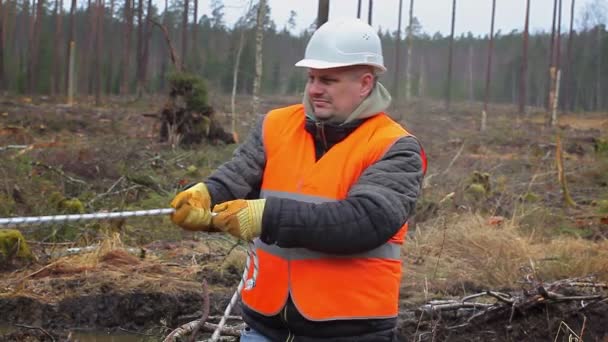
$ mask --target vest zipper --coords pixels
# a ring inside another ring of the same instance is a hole
[[[317,130],[317,138],[321,140],[323,144],[324,150],[323,152],[327,152],[328,148],[328,146],[325,133],[324,124],[323,122],[316,121],[315,123]]]
[[[291,331],[287,327],[288,333],[288,334],[287,338],[285,342],[293,342],[295,338],[295,335],[292,335]],[[285,323],[287,323],[287,305],[285,305],[283,309],[282,316],[284,317],[282,317]]]

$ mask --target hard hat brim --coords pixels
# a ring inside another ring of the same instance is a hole
[[[387,69],[383,65],[372,63],[344,63],[330,62],[313,59],[302,59],[294,65],[297,67],[303,67],[317,69],[324,69],[337,68],[349,66],[360,65],[368,65],[374,67],[378,73],[384,73]]]

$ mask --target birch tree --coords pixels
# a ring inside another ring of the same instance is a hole
[[[399,97],[399,92],[400,70],[400,61],[401,39],[401,30],[402,10],[402,6],[403,0],[399,0],[398,21],[398,26],[396,34],[395,64],[394,85],[394,96],[397,100]]]
[[[484,105],[482,113],[480,129],[482,131],[486,131],[487,119],[488,104],[490,96],[491,81],[492,63],[493,50],[494,44],[494,30],[495,16],[496,0],[493,0],[492,2],[491,25],[487,57],[486,82],[485,86],[485,90]]]
[[[519,114],[524,114],[527,101],[527,91],[528,69],[528,53],[529,31],[530,0],[526,0],[526,5],[525,20],[523,36],[522,60],[520,73],[520,77],[519,110]]]
[[[572,87],[571,83],[572,81],[572,54],[574,30],[573,23],[574,25],[575,5],[575,0],[571,0],[570,17],[569,33],[568,37],[566,58],[565,69],[566,70],[564,80],[564,107],[567,111],[568,110],[572,109],[571,97]]]
[[[255,69],[253,89],[252,108],[252,113],[254,116],[258,114],[260,101],[259,96],[261,85],[261,80],[263,69],[263,49],[264,28],[266,4],[266,0],[259,0],[257,12],[256,27],[256,36],[255,59]]]
[[[412,79],[411,74],[411,70],[413,62],[412,60],[413,52],[413,34],[414,18],[413,14],[414,4],[414,0],[410,0],[409,13],[409,24],[407,28],[407,48],[406,71],[406,86],[405,97],[407,101],[411,96],[411,83]]]
[[[448,67],[446,87],[446,93],[445,98],[446,110],[448,111],[450,110],[451,94],[452,69],[453,59],[453,52],[454,38],[455,24],[456,4],[456,0],[453,0],[452,11],[451,27],[451,31],[449,43],[448,62]]]

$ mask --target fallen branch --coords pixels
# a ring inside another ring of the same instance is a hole
[[[185,324],[179,327],[170,333],[162,342],[174,342],[178,339],[192,332],[199,324],[200,320],[196,320]],[[224,326],[220,331],[222,335],[227,336],[240,337],[240,331],[246,327],[244,323],[234,326]],[[218,325],[212,323],[206,322],[200,326],[200,330],[206,332],[211,333],[215,331]]]
[[[82,180],[74,178],[68,175],[62,170],[42,163],[37,161],[30,163],[34,166],[42,167],[54,172],[65,178],[69,181],[73,183],[76,183],[84,185],[88,187],[89,185],[88,183]]]
[[[45,334],[46,335],[50,338],[52,342],[55,342],[55,338],[49,333],[44,329],[40,327],[35,326],[31,326],[20,324],[15,324],[16,327],[19,327],[27,329],[38,330]]]

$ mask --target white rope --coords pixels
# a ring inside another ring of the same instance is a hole
[[[159,215],[166,215],[174,212],[174,208],[161,208],[163,209],[140,210],[134,211],[112,212],[104,212],[85,214],[78,214],[62,215],[46,216],[22,217],[0,218],[0,227],[5,226],[9,226],[29,225],[50,223],[91,220],[97,220],[121,218],[132,217],[152,216]]]
[[[116,212],[104,212],[85,214],[55,215],[49,216],[16,217],[6,218],[0,218],[0,227],[10,227],[24,225],[29,225],[64,222],[91,220],[99,220],[121,218],[133,217],[154,216],[172,214],[175,210],[172,208],[162,208],[158,209]],[[250,290],[254,287],[258,276],[259,268],[259,263],[254,244],[250,241],[248,244],[246,264],[244,270],[242,278],[228,305],[225,310],[225,312],[220,321],[211,338],[211,342],[218,342],[221,331],[225,324],[243,288]],[[254,270],[251,278],[248,280],[250,261],[253,261]]]
[[[236,305],[238,297],[243,289],[250,290],[255,286],[259,270],[258,258],[256,253],[254,244],[250,241],[248,245],[246,262],[242,278],[227,307],[220,321],[211,338],[211,342],[217,342],[220,336],[221,331],[225,324],[228,316],[230,315],[232,308]],[[248,279],[249,271],[250,261],[253,260],[254,269],[252,278]]]

